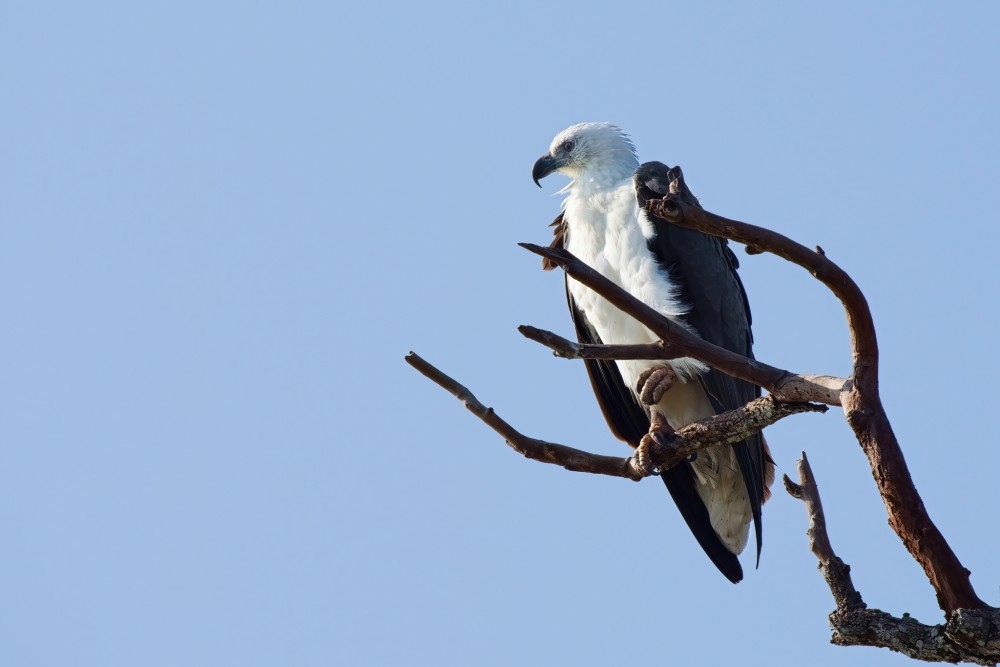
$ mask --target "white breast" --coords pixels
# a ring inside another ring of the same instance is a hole
[[[578,258],[653,308],[682,325],[688,326],[678,318],[686,312],[686,305],[678,301],[676,289],[647,246],[647,240],[652,234],[652,227],[636,202],[632,184],[630,178],[615,188],[588,195],[572,192],[566,203],[564,219],[567,225],[565,247]],[[720,446],[704,452],[693,466],[699,481],[698,491],[708,510],[713,527],[727,546],[736,554],[746,546],[750,516],[745,487],[729,446]],[[605,344],[649,343],[659,340],[652,332],[579,282],[569,280],[569,292]],[[716,413],[699,383],[689,381],[708,368],[694,359],[684,358],[669,362],[682,380],[665,393],[657,408],[675,429]],[[645,360],[616,361],[626,385],[636,394],[636,383],[642,371],[665,362]]]
[[[652,235],[652,228],[636,202],[631,183],[629,179],[615,189],[586,197],[571,196],[567,201],[565,217],[568,227],[566,246],[569,251],[657,311],[686,326],[679,318],[687,309],[677,298],[676,289],[647,246],[647,237]],[[569,289],[579,308],[583,311],[605,344],[649,343],[659,340],[651,331],[581,284],[571,279]],[[643,370],[661,362],[647,361],[618,361],[624,379],[632,387]],[[675,370],[684,378],[692,378],[707,368],[701,362],[687,358],[671,361]]]

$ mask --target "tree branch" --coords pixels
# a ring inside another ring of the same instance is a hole
[[[586,344],[573,342],[552,332],[527,325],[520,325],[517,330],[525,337],[550,348],[555,356],[566,359],[667,360],[679,358],[685,355],[674,346],[662,340],[654,343],[644,344],[618,345]]]
[[[633,469],[628,458],[612,457],[593,454],[562,445],[525,436],[497,415],[492,409],[485,406],[465,387],[413,352],[405,356],[406,362],[460,400],[468,410],[505,439],[506,443],[513,449],[527,458],[541,462],[559,465],[572,471],[621,477],[637,481],[643,477]]]
[[[830,382],[819,382],[735,353],[704,340],[672,321],[627,292],[564,249],[545,247],[527,243],[518,244],[562,268],[567,275],[590,288],[627,314],[633,317],[663,339],[673,358],[693,357],[729,375],[763,387],[778,400],[790,402],[812,401],[832,405],[840,405],[844,383],[830,376],[809,376],[813,378],[825,378]]]
[[[783,476],[784,485],[789,494],[804,502],[809,516],[809,526],[807,532],[810,548],[819,561],[821,569],[834,597],[838,610],[847,611],[866,608],[865,604],[854,586],[850,576],[850,568],[835,555],[828,535],[825,516],[815,479],[805,453],[804,451],[798,465],[800,483],[796,484],[787,475]]]
[[[461,400],[467,408],[503,437],[511,447],[526,457],[574,470],[637,480],[679,463],[709,445],[740,441],[786,415],[822,408],[802,401],[841,406],[870,464],[872,473],[887,510],[890,524],[914,559],[922,566],[948,619],[945,625],[927,626],[906,615],[901,619],[866,606],[850,579],[850,568],[836,556],[830,544],[816,484],[804,455],[800,468],[801,486],[784,478],[789,492],[804,500],[810,513],[810,541],[838,607],[830,616],[836,644],[885,647],[920,660],[995,664],[1000,658],[1000,611],[985,604],[975,593],[966,570],[929,517],[913,483],[878,393],[878,345],[871,311],[858,285],[817,246],[814,251],[770,230],[718,216],[670,195],[646,203],[647,213],[676,225],[746,244],[748,254],[770,252],[806,269],[836,295],[845,308],[852,344],[852,374],[849,379],[819,375],[799,375],[714,346],[650,308],[562,248],[520,244],[545,258],[547,267],[561,266],[567,275],[585,285],[662,338],[650,345],[582,345],[535,327],[520,326],[521,334],[552,349],[556,356],[572,359],[697,359],[726,374],[756,384],[771,394],[739,408],[686,426],[670,436],[662,433],[643,441],[643,465],[632,458],[606,457],[524,436],[483,405],[468,390],[411,352],[406,361]],[[686,190],[677,167],[671,190]]]
[[[843,304],[847,314],[854,359],[855,383],[877,382],[878,350],[873,320],[865,298],[859,287],[847,273],[826,256],[822,249],[811,250],[781,234],[765,228],[722,217],[669,196],[664,199],[647,201],[646,209],[649,214],[681,227],[698,231],[744,244],[756,254],[768,252],[804,268],[832,291]]]
[[[842,303],[847,314],[853,350],[853,382],[845,384],[840,401],[848,421],[869,461],[873,475],[887,510],[890,524],[909,552],[922,567],[937,595],[939,605],[948,615],[959,609],[985,609],[990,608],[976,594],[969,579],[970,572],[963,566],[929,516],[914,485],[900,447],[887,417],[878,392],[878,347],[873,320],[865,297],[853,279],[819,249],[813,251],[776,232],[738,221],[726,219],[670,196],[646,203],[648,213],[680,226],[743,243],[757,251],[770,252],[806,269],[832,291]]]
[[[816,556],[836,604],[836,610],[828,616],[834,633],[830,643],[843,646],[865,646],[888,649],[922,661],[955,663],[970,662],[981,665],[995,665],[1000,659],[1000,638],[996,633],[1000,614],[996,610],[964,611],[954,615],[946,625],[926,625],[906,614],[899,618],[878,609],[869,609],[851,581],[850,567],[835,554],[830,541],[817,484],[804,451],[798,467],[800,482],[796,483],[784,475],[784,485],[792,496],[804,501],[809,517],[808,536],[811,550]],[[992,640],[982,640],[990,637],[991,623],[993,632]]]
[[[466,388],[415,353],[411,352],[405,358],[406,362],[460,400],[465,407],[496,432],[502,436],[510,447],[527,458],[561,466],[572,471],[626,478],[635,481],[675,466],[701,450],[717,444],[740,442],[766,427],[787,416],[807,412],[826,412],[826,406],[807,403],[781,403],[768,396],[758,399],[742,407],[695,422],[679,429],[661,443],[651,441],[642,465],[633,457],[620,458],[594,454],[562,445],[525,436],[497,415],[492,409],[485,406]]]
[[[695,357],[730,375],[752,382],[767,389],[777,400],[795,403],[802,402],[813,402],[839,406],[841,392],[848,383],[847,379],[825,375],[800,375],[773,368],[782,378],[777,385],[761,384],[766,378],[755,373],[755,368],[766,364],[737,355],[738,362],[735,366],[717,358],[717,365],[705,359],[718,349],[730,356],[728,351],[717,347],[695,336],[683,347],[663,339],[655,343],[626,345],[601,345],[576,343],[549,331],[526,325],[522,325],[517,328],[522,335],[551,349],[555,356],[568,359],[612,359],[619,360],[642,359],[661,359],[668,360],[688,356]],[[666,330],[682,332],[689,335],[687,331],[678,327],[666,318],[662,318]],[[610,295],[622,289],[611,283],[596,291],[604,296],[603,290],[606,286]],[[530,247],[526,244],[521,244],[534,252],[537,246]],[[741,375],[746,370],[746,378]]]

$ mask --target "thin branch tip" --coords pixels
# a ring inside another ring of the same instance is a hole
[[[560,267],[565,268],[566,264],[576,259],[572,254],[565,250],[560,248],[554,248],[550,246],[543,246],[531,243],[523,242],[519,242],[518,245],[533,253],[551,261]]]
[[[786,473],[783,477],[783,483],[787,492],[793,497],[801,500],[803,491],[802,486],[791,480]]]

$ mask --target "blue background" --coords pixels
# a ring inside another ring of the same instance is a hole
[[[996,488],[997,332],[1000,10],[995,3],[511,3],[482,8],[456,3],[6,3],[0,9],[0,298],[5,320],[0,332],[0,663],[31,665],[771,664],[794,657],[814,665],[906,663],[886,650],[831,647],[826,617],[834,605],[806,545],[804,508],[779,489],[766,508],[763,562],[737,587],[725,581],[701,553],[659,482],[594,478],[523,460],[447,395],[402,362],[411,348],[459,379],[526,433],[607,454],[628,453],[606,430],[580,363],[559,360],[515,332],[523,322],[571,335],[561,279],[515,243],[548,241],[560,176],[535,189],[529,171],[556,131],[582,120],[613,120],[633,135],[641,158],[680,164],[706,208],[820,245],[858,280],[871,303],[881,340],[883,397],[926,505],[988,602],[1000,600]],[[799,451],[808,450],[824,496],[832,539],[869,605],[939,623],[933,591],[888,526],[865,459],[838,411],[790,418],[767,431],[780,473],[793,474]],[[753,307],[758,358],[795,371],[846,375],[851,361],[842,309],[830,294],[796,266],[739,251]]]

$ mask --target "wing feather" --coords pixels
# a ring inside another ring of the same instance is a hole
[[[686,523],[700,545],[719,570],[733,583],[739,582],[744,575],[737,557],[725,547],[712,527],[708,511],[696,490],[696,482],[690,464],[685,462],[662,473],[661,477]],[[614,361],[587,359],[585,363],[589,378],[601,409],[614,435],[635,447],[649,430],[650,423],[645,409],[639,404],[630,388],[626,385]],[[587,344],[602,344],[601,340],[573,299],[567,288],[567,297],[579,342]]]
[[[737,272],[738,261],[724,239],[676,226],[657,218],[649,217],[656,234],[649,242],[649,246],[680,291],[680,296],[691,309],[684,318],[705,340],[753,359],[750,309],[745,290]],[[758,434],[732,447],[748,493],[755,530],[758,563],[762,544],[761,506],[767,495],[768,466],[772,465],[763,437]],[[685,201],[700,208],[700,204],[687,187],[679,167],[671,169],[659,162],[649,162],[640,166],[634,177],[638,202],[641,208],[647,200],[673,192]],[[700,377],[715,411],[721,412],[737,408],[760,396],[760,388],[711,369]]]

